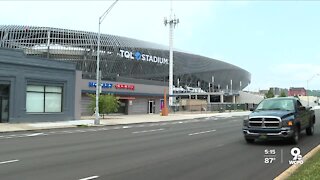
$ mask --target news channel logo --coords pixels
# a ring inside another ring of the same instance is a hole
[[[293,159],[291,160],[289,160],[289,164],[291,165],[296,164],[303,164],[303,161],[300,149],[296,147],[292,148],[290,152],[293,157]]]

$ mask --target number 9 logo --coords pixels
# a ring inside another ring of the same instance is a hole
[[[293,160],[297,160],[301,158],[300,152],[301,154],[301,152],[299,148],[292,148],[291,151],[291,155],[294,157]]]

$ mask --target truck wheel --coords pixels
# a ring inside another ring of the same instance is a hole
[[[299,129],[296,127],[294,130],[293,136],[291,138],[291,142],[294,144],[298,144],[299,138]]]
[[[245,138],[246,142],[250,144],[254,143],[254,139]]]
[[[313,123],[307,128],[306,129],[306,133],[309,137],[310,136],[314,134],[314,127]]]

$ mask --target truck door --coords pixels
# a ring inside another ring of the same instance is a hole
[[[309,117],[310,119],[308,111],[306,108],[306,107],[303,106],[300,101],[297,101],[297,117],[300,121],[301,129],[306,129],[304,128],[308,127],[309,123]]]

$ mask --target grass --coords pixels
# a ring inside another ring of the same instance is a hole
[[[297,169],[297,171],[292,174],[288,179],[289,180],[319,180],[320,178],[320,152],[319,150],[316,154],[309,159],[301,166]]]

